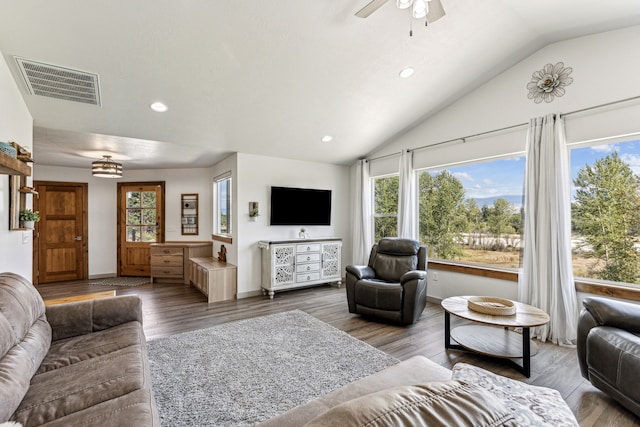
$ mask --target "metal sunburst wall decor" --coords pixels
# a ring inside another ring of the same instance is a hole
[[[529,91],[528,98],[533,100],[537,105],[543,101],[549,103],[553,101],[555,97],[560,97],[564,95],[565,91],[564,87],[569,85],[573,82],[573,78],[568,76],[574,71],[571,67],[564,67],[564,62],[559,62],[554,65],[550,63],[545,65],[543,69],[535,71],[532,75],[531,81],[526,85]]]

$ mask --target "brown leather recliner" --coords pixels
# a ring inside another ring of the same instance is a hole
[[[382,238],[377,245],[373,246],[367,266],[350,265],[346,267],[346,286],[349,312],[402,324],[406,325],[414,323],[420,316],[426,304],[427,280],[427,247],[414,240],[397,238]]]
[[[640,388],[637,384],[640,380],[640,305],[603,298],[595,297],[588,297],[583,300],[584,307],[579,318],[577,334],[577,352],[582,375],[595,386],[609,395],[636,415],[640,417]]]

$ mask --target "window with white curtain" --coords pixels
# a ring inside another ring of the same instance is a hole
[[[418,220],[421,243],[429,246],[429,258],[464,262],[502,268],[519,268],[523,245],[522,236],[522,211],[525,158],[522,154],[453,166],[431,168],[418,171]]]
[[[373,191],[374,232],[374,242],[378,242],[383,237],[397,237],[398,211],[399,175],[386,176],[373,178],[373,183],[372,187]]]
[[[232,236],[232,178],[230,174],[226,174],[215,179],[213,184],[214,202],[214,234],[226,236]]]
[[[612,282],[640,284],[640,139],[636,139],[605,144],[594,145],[588,143],[572,145],[570,150],[572,187],[571,188],[573,273],[577,277]]]

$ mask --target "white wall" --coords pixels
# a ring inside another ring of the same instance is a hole
[[[91,176],[90,167],[91,159],[87,159],[87,168],[71,168],[40,165],[36,170],[34,179],[44,181],[79,182],[88,183],[89,274],[91,278],[117,275],[117,182],[165,181],[165,241],[210,241],[211,229],[211,192],[208,183],[209,169],[175,169],[127,170],[124,164],[124,177],[120,179],[95,178]],[[199,193],[199,235],[181,236],[181,226],[180,209],[181,193]]]
[[[32,147],[32,133],[33,121],[20,92],[0,52],[0,142],[14,141],[25,147]],[[32,246],[33,240],[31,231],[9,231],[9,180],[6,175],[0,175],[0,272],[8,271],[20,274],[30,279],[32,278]],[[30,206],[32,202],[28,196],[27,204]],[[36,157],[38,153],[33,153]]]
[[[527,122],[530,118],[551,113],[566,113],[640,95],[640,79],[637,74],[640,67],[640,56],[636,53],[640,42],[640,25],[630,28],[573,39],[547,46],[407,132],[368,157],[373,158],[469,135]],[[567,140],[572,142],[601,137],[640,132],[640,101],[636,100],[609,107],[571,115],[566,118]],[[481,153],[492,153],[499,145],[501,150],[524,151],[526,126],[506,133],[513,141],[513,146],[505,145],[505,133],[496,134],[469,140],[466,144],[458,143],[449,144],[436,149],[419,150],[415,152],[416,167],[423,167],[441,160],[446,161],[475,158]],[[471,277],[467,275],[438,271],[439,279],[436,283],[430,276],[428,295],[437,298],[459,294],[486,294],[515,299],[517,285],[513,282]],[[566,88],[566,94],[550,103],[536,104],[528,98],[526,86],[533,72],[540,69],[546,64],[561,62],[573,69],[573,83]],[[379,162],[377,169],[389,174],[389,164],[396,168],[397,160],[393,156]]]
[[[350,179],[348,167],[321,163],[300,161],[240,153],[237,157],[237,193],[238,199],[234,199],[236,216],[237,245],[238,279],[238,293],[240,297],[253,294],[260,290],[261,278],[261,251],[257,246],[258,240],[273,240],[297,238],[300,226],[269,226],[270,200],[270,186],[279,186],[332,190],[332,217],[330,226],[308,226],[304,228],[311,238],[338,237],[343,238],[342,259],[343,265],[351,253],[350,207]],[[248,214],[249,202],[259,202],[260,215],[256,222],[250,222]]]

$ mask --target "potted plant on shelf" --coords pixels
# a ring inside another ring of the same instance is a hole
[[[23,227],[27,229],[34,229],[34,223],[40,221],[39,213],[38,211],[34,211],[30,209],[26,209],[19,212],[19,218],[22,223]]]

